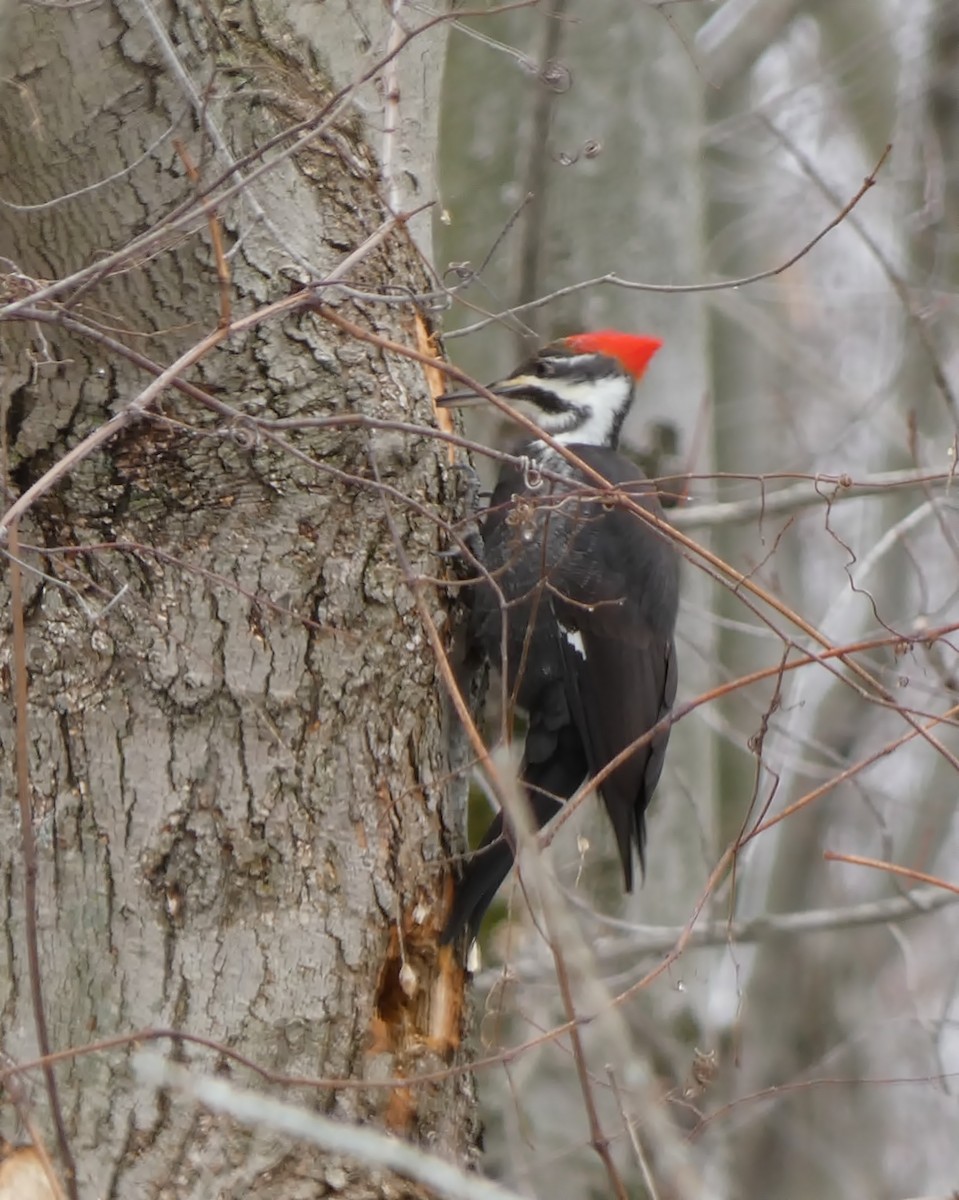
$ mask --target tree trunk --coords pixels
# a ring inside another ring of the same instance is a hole
[[[460,1076],[409,1091],[372,1084],[457,1063],[462,979],[447,952],[438,955],[450,811],[462,799],[452,779],[444,692],[410,577],[442,574],[436,555],[458,488],[445,447],[428,435],[433,416],[421,366],[360,340],[291,301],[290,311],[235,332],[181,373],[216,398],[220,412],[171,389],[58,480],[20,520],[29,694],[27,709],[42,995],[54,1051],[152,1028],[208,1038],[278,1073],[352,1080],[352,1087],[283,1091],[350,1120],[372,1120],[461,1159],[473,1140],[473,1095]],[[151,377],[99,333],[166,367],[219,326],[227,293],[235,321],[332,272],[377,230],[382,232],[343,276],[359,292],[427,291],[425,228],[389,222],[391,209],[413,208],[431,169],[443,26],[422,33],[369,83],[337,101],[335,95],[401,44],[387,5],[307,4],[175,2],[0,9],[5,102],[0,107],[0,245],[8,299],[28,302],[2,329],[7,502],[22,494],[71,448],[134,400]],[[117,1197],[401,1195],[354,1168],[154,1095],[131,1079],[129,1043],[58,1066],[61,1110],[82,1196]],[[9,571],[2,580],[0,899],[7,917],[0,987],[3,1052],[19,1063],[39,1053],[28,972],[24,845],[16,815],[14,662]],[[218,204],[212,225],[202,212],[50,299],[33,301],[30,290],[101,261],[189,204],[247,155],[243,176],[261,175]],[[414,310],[324,289],[319,299],[380,337],[416,346]],[[349,415],[424,425],[423,436],[353,427],[268,429],[252,420]],[[256,1084],[228,1055],[178,1041],[178,1057]],[[415,585],[445,639],[449,598],[440,586]],[[275,133],[309,120],[315,136],[289,158],[290,137],[262,153]],[[50,1115],[38,1076],[25,1101],[49,1132]]]

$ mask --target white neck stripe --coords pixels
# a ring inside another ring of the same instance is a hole
[[[536,418],[538,426],[562,444],[579,443],[595,445],[612,445],[621,415],[628,404],[632,391],[632,381],[621,375],[615,375],[605,378],[576,381],[556,379],[548,380],[545,384],[568,410],[558,413],[540,412]]]

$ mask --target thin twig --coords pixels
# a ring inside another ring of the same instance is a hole
[[[532,885],[540,901],[536,907],[542,917],[567,1020],[564,1033],[568,1034],[590,1131],[590,1144],[604,1166],[613,1194],[621,1200],[628,1195],[610,1150],[610,1139],[605,1135],[596,1106],[593,1085],[580,1032],[583,1019],[578,1016],[572,987],[571,962],[585,990],[585,1001],[592,1023],[601,1012],[605,1024],[614,1016],[616,1006],[593,968],[593,958],[567,908],[551,870],[540,854],[524,793],[515,770],[505,778],[504,806],[509,816],[517,842],[521,886]],[[641,1058],[626,1059],[634,1087],[643,1098],[649,1127],[654,1130],[672,1190],[677,1200],[691,1200],[698,1193],[679,1134],[663,1111],[647,1065]],[[614,1043],[624,1051],[629,1035],[621,1021],[611,1030]]]
[[[754,944],[824,932],[834,932],[883,924],[897,924],[934,913],[957,902],[954,896],[939,886],[928,886],[908,893],[841,907],[764,915],[747,921],[721,919],[698,924],[687,939],[687,950]],[[616,931],[616,935],[596,941],[593,948],[598,961],[606,963],[626,955],[632,959],[665,953],[672,948],[683,931],[683,926],[658,926],[641,924],[599,913],[571,890],[563,893],[568,903],[596,925]],[[533,982],[545,976],[542,964],[530,962],[512,964],[511,978]],[[502,979],[502,971],[491,971],[476,976],[475,983],[481,988],[491,988]]]
[[[612,1065],[607,1065],[607,1075],[609,1079],[611,1088],[616,1099],[627,1134],[637,1159],[650,1200],[659,1200],[659,1194],[652,1172],[635,1127],[626,1110],[623,1097]]]
[[[883,250],[861,222],[853,216],[849,223],[880,267],[896,295],[928,358],[934,382],[955,424],[959,425],[959,399],[950,385],[925,323],[916,310],[909,287],[896,271]],[[758,118],[799,164],[801,168],[832,204],[837,202],[836,194],[810,160],[793,140],[763,113],[758,113]]]
[[[827,861],[843,862],[849,864],[869,867],[931,885],[948,892],[959,895],[959,885],[951,883],[936,876],[910,868],[864,856],[840,853],[826,850],[823,854],[823,858]]]
[[[219,327],[229,326],[232,318],[232,311],[230,291],[230,269],[224,253],[222,231],[216,209],[212,209],[207,213],[208,225],[218,277],[220,296],[220,310]],[[175,140],[173,144],[183,163],[189,178],[195,186],[199,186],[200,175],[185,146],[181,141]]]
[[[840,784],[859,774],[868,767],[888,756],[918,736],[928,736],[929,730],[959,714],[959,705],[955,705],[924,725],[913,728],[902,736],[886,743],[877,751],[855,762],[822,785],[808,792],[775,814],[754,827],[739,843],[743,845],[817,800]],[[911,716],[908,723],[913,724]]]
[[[571,1049],[590,1132],[590,1144],[603,1164],[613,1193],[620,1200],[628,1200],[624,1184],[610,1152],[609,1139],[604,1132],[597,1110],[579,1026],[566,954],[567,947],[574,952],[581,949],[578,932],[571,922],[554,878],[541,857],[525,793],[514,770],[508,781],[503,803],[517,842],[521,886],[525,889],[531,881],[539,897],[548,945],[568,1024]]]
[[[590,1131],[590,1144],[602,1162],[614,1194],[621,1200],[628,1200],[626,1189],[612,1156],[608,1138],[603,1130],[596,1107],[585,1057],[569,975],[561,945],[554,937],[550,936],[549,943],[553,958],[553,963],[565,1013],[570,1025],[570,1043]],[[549,915],[547,911],[547,923],[549,926]]]

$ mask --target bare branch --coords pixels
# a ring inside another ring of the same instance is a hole
[[[878,869],[896,875],[930,884],[950,894],[959,896],[959,885],[914,869],[864,856],[840,853],[826,850],[823,854],[823,858],[827,861],[841,862]]]
[[[141,1080],[157,1089],[168,1088],[190,1098],[211,1111],[228,1115],[253,1130],[265,1129],[314,1145],[331,1154],[349,1156],[366,1166],[387,1170],[426,1186],[449,1200],[521,1200],[516,1193],[422,1150],[411,1144],[366,1126],[360,1127],[335,1120],[253,1090],[242,1088],[221,1078],[199,1075],[187,1068],[175,1065],[156,1054],[143,1052],[134,1059],[134,1069]]]
[[[957,902],[953,893],[937,885],[919,888],[906,894],[840,907],[761,916],[747,921],[721,920],[704,922],[694,927],[686,941],[686,949],[691,950],[733,945],[753,944],[823,932],[833,932],[881,924],[900,923],[933,913]],[[618,931],[622,935],[596,944],[596,955],[603,962],[625,955],[635,958],[665,953],[674,947],[684,930],[684,926],[659,926],[639,924],[598,913],[572,892],[565,892],[567,900],[591,920],[602,926]],[[544,972],[537,964],[513,964],[511,975],[526,980],[539,979]],[[477,978],[477,985],[491,987],[501,979],[501,972],[487,972]]]
[[[848,475],[818,475],[767,496],[765,492],[759,497],[674,510],[670,516],[671,523],[680,529],[705,529],[795,512],[824,503],[828,505],[850,499],[883,494],[890,490],[915,486],[948,487],[955,479],[955,471],[933,472],[907,469],[880,473],[856,481]],[[768,476],[757,479],[764,489]],[[828,493],[821,488],[833,489]]]

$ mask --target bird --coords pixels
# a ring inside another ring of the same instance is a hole
[[[679,594],[679,555],[665,525],[656,487],[618,447],[623,424],[633,402],[637,384],[662,342],[654,337],[602,330],[569,336],[543,346],[507,378],[487,389],[507,402],[492,441],[509,451],[480,524],[480,566],[470,588],[469,636],[479,653],[502,672],[510,704],[527,713],[525,749],[519,773],[535,828],[543,828],[582,785],[655,726],[656,734],[611,771],[597,786],[614,830],[626,891],[633,891],[635,851],[645,871],[645,813],[662,772],[678,678],[674,636]],[[513,864],[515,839],[501,811],[464,867],[439,941],[448,945],[466,931],[473,942],[485,912]],[[443,409],[484,402],[474,391],[454,391],[437,398]],[[592,471],[619,490],[619,499],[590,475]]]

